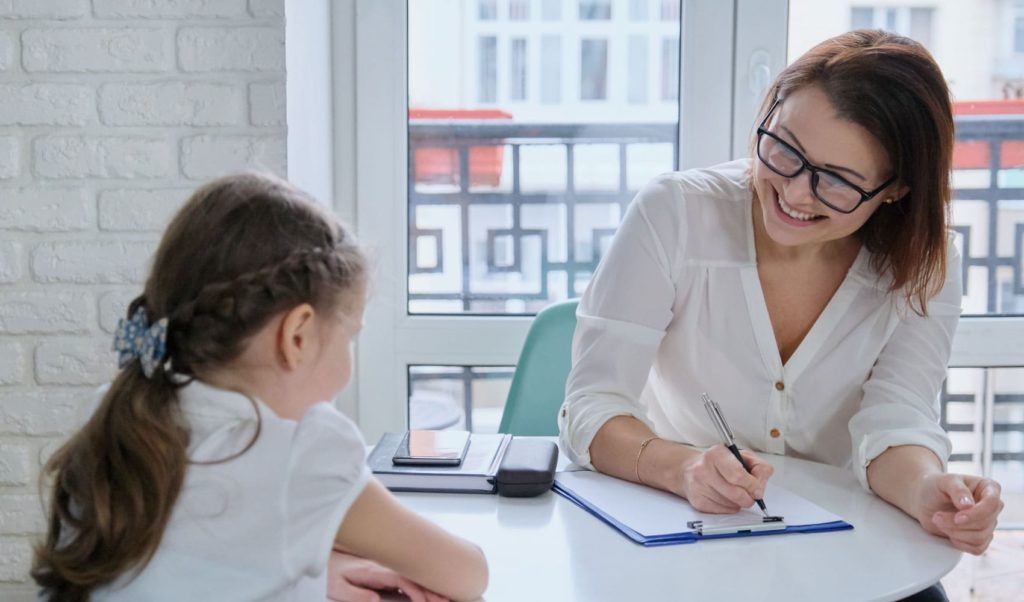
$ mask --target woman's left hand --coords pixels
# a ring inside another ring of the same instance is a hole
[[[328,600],[340,602],[379,602],[380,596],[376,590],[399,590],[413,602],[447,602],[448,599],[424,588],[393,571],[373,561],[336,550],[332,550],[327,569]]]
[[[998,515],[1005,505],[1000,498],[1001,488],[996,481],[976,476],[944,473],[937,473],[924,477],[917,488],[917,511],[915,516],[924,529],[930,533],[948,538],[955,548],[978,556],[987,548],[992,539]]]

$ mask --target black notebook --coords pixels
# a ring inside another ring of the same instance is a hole
[[[512,436],[507,434],[472,434],[465,457],[459,466],[421,466],[393,464],[392,458],[405,433],[385,433],[369,455],[367,461],[372,472],[389,490],[398,491],[495,493],[497,471]]]

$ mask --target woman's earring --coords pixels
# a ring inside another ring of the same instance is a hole
[[[891,198],[888,198],[883,201],[886,204],[891,204],[895,202],[895,199]]]

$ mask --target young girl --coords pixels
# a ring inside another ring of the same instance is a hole
[[[398,587],[414,599],[479,598],[487,584],[487,567],[482,551],[406,510],[370,475],[364,460],[364,443],[355,425],[327,403],[348,383],[351,370],[350,343],[361,327],[368,275],[365,257],[350,233],[316,206],[308,196],[282,181],[254,173],[220,178],[198,190],[177,215],[162,240],[143,294],[132,302],[114,340],[122,368],[87,424],[51,458],[45,473],[53,478],[47,539],[37,548],[32,573],[46,600],[325,600],[329,572],[332,597],[372,596],[361,587]]]

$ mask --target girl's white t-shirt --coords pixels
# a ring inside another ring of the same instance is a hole
[[[188,454],[190,459],[183,488],[155,555],[139,574],[127,574],[93,594],[92,600],[146,602],[196,600],[230,600],[319,601],[326,598],[326,565],[336,533],[347,511],[366,485],[370,474],[365,461],[365,444],[355,424],[326,402],[310,408],[300,421],[281,418],[262,402],[194,380],[177,392],[191,432]],[[216,461],[235,455],[248,445],[257,429],[257,407],[259,412],[259,433],[253,446],[237,457],[223,462]]]

